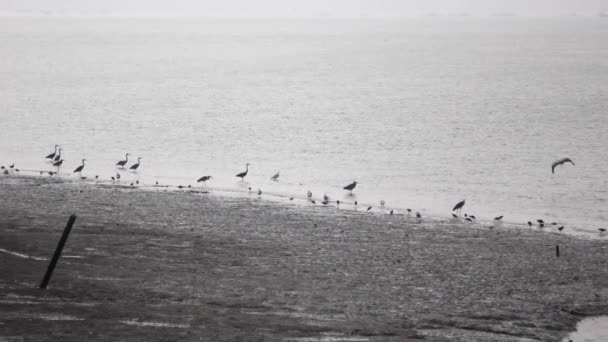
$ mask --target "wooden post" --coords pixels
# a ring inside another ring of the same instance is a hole
[[[555,248],[556,253],[556,257],[559,258],[560,256],[560,254],[559,245],[556,245]]]
[[[72,214],[70,217],[61,237],[55,251],[53,256],[48,266],[45,276],[40,285],[40,289],[46,289],[51,277],[57,262],[61,254],[63,248],[69,235],[73,225],[76,219],[76,215]]]

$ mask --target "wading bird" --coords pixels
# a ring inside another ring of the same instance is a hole
[[[454,206],[453,211],[454,211],[458,210],[459,214],[462,208],[465,204],[465,200],[462,200],[462,201],[458,203]]]
[[[244,178],[247,176],[248,172],[248,166],[250,166],[250,165],[248,162],[246,165],[246,169],[245,171],[240,173],[235,176],[236,177],[242,178],[241,179],[241,181],[244,181]]]
[[[61,156],[62,148],[59,148],[57,153],[56,153],[54,158],[53,159],[52,158],[53,162],[58,162],[61,158]]]
[[[132,165],[130,168],[130,170],[135,171],[139,168],[141,159],[143,158],[139,157],[138,158],[138,159],[137,163]]]
[[[55,166],[59,169],[60,167],[63,163],[63,159],[61,159],[53,163],[53,166]]]
[[[358,182],[354,181],[352,183],[343,187],[344,190],[347,190],[351,192],[352,195],[352,190],[356,187],[357,183]]]
[[[54,152],[46,156],[45,159],[50,159],[52,161],[54,158],[57,152],[57,150],[59,145],[55,145],[54,150]]]
[[[552,173],[554,173],[555,167],[556,167],[565,163],[571,163],[572,165],[576,165],[575,164],[570,158],[563,158],[556,161],[552,164]]]
[[[211,176],[204,176],[200,178],[196,181],[198,182],[201,182],[203,186],[204,185],[206,188],[206,181],[207,181],[213,177]]]
[[[126,153],[125,158],[125,160],[121,160],[116,163],[116,167],[117,166],[120,168],[124,168],[128,161],[128,158],[130,154],[128,153]]]
[[[81,165],[75,169],[73,173],[81,173],[81,172],[83,169],[85,165],[85,163],[83,163],[87,160],[83,159],[82,160],[82,165]]]
[[[277,181],[278,181],[279,176],[279,172],[278,172],[270,178],[272,179],[270,180]]]

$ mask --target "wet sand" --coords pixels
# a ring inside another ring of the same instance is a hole
[[[305,204],[279,204],[256,197],[237,198],[183,191],[149,191],[41,177],[0,176],[0,340],[124,341],[159,340],[266,341],[556,341],[573,330],[578,320],[587,316],[608,314],[608,242],[526,229],[471,227],[449,221],[417,221],[411,217],[361,213]],[[70,213],[79,215],[62,257],[46,292],[37,288]],[[555,258],[555,245],[560,245],[561,258]]]

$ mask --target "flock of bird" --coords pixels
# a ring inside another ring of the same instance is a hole
[[[52,176],[58,172],[63,163],[62,154],[62,149],[60,145],[55,145],[55,150],[44,158],[57,168],[57,172],[48,171],[48,174]],[[461,211],[466,202],[462,200],[455,205],[452,210],[452,217],[456,219],[460,218]],[[555,168],[560,165],[567,163],[576,164],[569,158],[563,158],[552,163],[552,173],[555,173]],[[125,169],[129,161],[130,154],[126,152],[124,160],[117,161],[116,167],[120,169]],[[142,158],[138,156],[137,161],[127,168],[134,173],[139,169]],[[235,177],[240,178],[242,182],[248,174],[250,163],[245,164],[245,171],[236,174]],[[210,174],[198,178],[197,183],[201,183],[205,188],[207,182],[213,178]],[[358,183],[355,181],[343,187],[343,190],[349,191],[351,196]],[[76,168],[73,172],[79,174],[82,179],[86,179],[81,174],[85,166],[86,159],[82,159],[82,164]],[[475,216],[464,213],[464,220],[468,222],[474,222],[477,220]],[[309,189],[307,193],[307,200],[313,204],[317,203],[312,197],[312,193]],[[324,193],[322,204],[327,205],[331,202],[328,195]],[[281,173],[278,172],[269,178],[274,181],[278,181]],[[539,228],[544,228],[545,222],[541,219],[536,220]],[[113,182],[120,180],[120,173],[116,173],[116,176],[110,177]],[[423,216],[419,212],[415,212],[415,216],[420,223]],[[494,222],[499,222],[505,217],[501,215],[494,218]],[[9,173],[5,166],[0,166],[5,175]],[[557,227],[557,231],[563,231],[564,225]],[[412,214],[412,209],[406,209],[408,216]],[[532,220],[527,222],[528,227],[533,227]],[[381,208],[384,208],[385,202],[383,199],[380,203]],[[262,189],[257,190],[258,197],[262,195]],[[354,204],[355,211],[358,207],[358,203],[355,199]],[[340,206],[340,200],[334,201],[339,209]],[[607,230],[603,228],[598,229],[602,234]],[[388,215],[393,215],[395,211],[391,209]],[[372,210],[373,206],[368,206],[366,211]],[[14,170],[14,163],[8,167]],[[290,197],[289,200],[293,201],[295,197]],[[555,221],[550,225],[558,225]],[[182,185],[177,188],[184,188]],[[95,176],[96,180],[100,176]],[[139,185],[139,180],[135,182]],[[251,186],[248,191],[252,191]],[[458,211],[458,215],[454,213]],[[159,185],[157,180],[156,185]],[[490,228],[495,228],[491,225]]]

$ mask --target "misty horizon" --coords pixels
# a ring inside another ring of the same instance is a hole
[[[344,0],[322,1],[315,0],[306,2],[291,0],[284,1],[272,0],[254,2],[242,0],[229,0],[220,4],[209,1],[178,0],[174,1],[161,0],[149,1],[138,0],[122,1],[87,1],[61,0],[50,3],[38,0],[29,0],[21,1],[5,0],[0,2],[0,14],[9,15],[126,16],[175,16],[257,18],[270,17],[370,18],[394,17],[445,16],[494,16],[498,15],[511,16],[545,16],[586,15],[595,16],[607,10],[608,4],[602,0],[540,0],[533,3],[521,0],[509,1],[491,0],[487,1],[475,0],[444,1],[433,0],[423,3],[407,0],[400,1],[392,0],[371,1],[365,0],[348,1]]]

